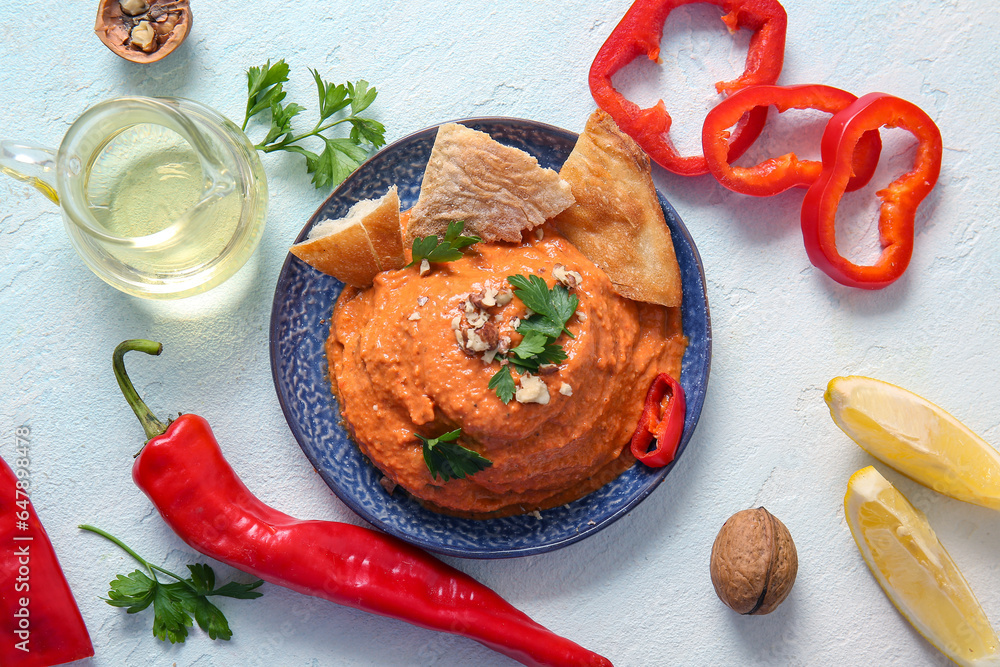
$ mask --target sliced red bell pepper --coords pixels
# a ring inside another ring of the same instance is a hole
[[[789,109],[814,109],[833,114],[842,110],[857,99],[854,94],[829,86],[815,84],[791,86],[761,85],[746,88],[723,100],[706,115],[702,135],[703,147],[708,169],[722,185],[733,191],[754,196],[772,196],[793,187],[808,187],[819,177],[823,163],[815,160],[801,160],[793,153],[770,158],[752,167],[731,166],[729,155],[729,128],[748,112],[761,107],[775,106],[780,114]],[[878,163],[881,149],[881,138],[876,129],[862,135],[854,152],[851,177],[846,186],[847,191],[859,189],[869,182]]]
[[[661,99],[654,107],[643,109],[627,99],[611,84],[611,77],[639,55],[646,54],[651,60],[658,61],[660,43],[666,18],[674,8],[682,5],[703,2],[722,7],[726,14],[721,18],[731,32],[743,27],[753,31],[747,54],[745,71],[736,80],[716,83],[718,93],[728,94],[754,84],[770,84],[776,81],[782,68],[787,20],[785,11],[776,0],[636,0],[599,50],[590,70],[589,81],[592,94],[598,105],[612,116],[622,131],[631,136],[652,159],[671,172],[691,176],[707,173],[708,169],[703,155],[681,157],[668,136],[672,120]],[[752,110],[736,124],[729,147],[729,159],[734,160],[750,146],[759,134],[766,120],[767,107]]]
[[[30,486],[26,475],[16,473],[0,458],[0,666],[48,667],[82,659],[94,655],[90,637],[48,537],[36,514],[29,498]],[[18,467],[19,473],[27,468]]]
[[[925,112],[912,103],[884,93],[871,93],[858,99],[831,118],[822,138],[823,169],[819,177],[808,190],[802,204],[801,223],[806,250],[812,263],[840,284],[867,289],[882,289],[898,279],[906,269],[912,255],[915,211],[936,183],[939,175],[943,148],[940,130]],[[882,253],[874,265],[858,265],[840,255],[836,242],[836,212],[851,175],[855,147],[866,132],[880,127],[901,128],[913,134],[918,142],[913,169],[876,193],[881,202],[878,224]]]
[[[630,444],[630,451],[636,459],[650,467],[662,467],[673,461],[684,429],[686,407],[683,389],[675,379],[666,373],[660,373],[652,382],[646,396],[644,407]],[[655,437],[657,444],[655,450],[649,451],[649,446]]]

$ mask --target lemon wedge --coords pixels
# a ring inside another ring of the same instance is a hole
[[[950,414],[934,404],[898,386],[867,377],[852,376],[832,378],[824,396],[836,424],[861,447],[881,461],[921,484],[950,497],[994,509],[1000,509],[1000,453]]]
[[[845,499],[846,518],[855,541],[873,575],[898,611],[935,647],[958,664],[980,666],[1000,664],[997,653],[999,642],[984,612],[965,579],[938,539],[923,513],[912,506],[903,495],[870,465],[858,471],[850,478]]]

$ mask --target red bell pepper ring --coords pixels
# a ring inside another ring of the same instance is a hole
[[[753,30],[748,49],[745,72],[735,80],[715,84],[719,93],[728,94],[755,84],[770,84],[776,82],[783,64],[787,15],[777,0],[636,0],[601,47],[590,69],[589,83],[593,97],[599,106],[611,115],[621,130],[633,138],[652,159],[671,172],[691,176],[708,173],[708,168],[703,155],[681,157],[668,136],[672,120],[661,99],[654,107],[643,109],[627,99],[612,86],[611,77],[639,55],[645,54],[652,60],[659,61],[659,45],[667,17],[674,8],[682,5],[703,2],[722,7],[726,14],[721,18],[731,33],[743,27]],[[760,133],[766,121],[767,107],[752,110],[736,124],[729,147],[729,158],[734,161],[750,146]]]
[[[636,459],[649,467],[661,467],[673,462],[684,428],[686,407],[684,392],[679,383],[667,373],[660,373],[652,382],[646,396],[644,407],[630,445],[631,452]],[[649,451],[649,445],[655,437],[657,443],[655,450]]]
[[[30,487],[26,477],[18,475],[0,458],[0,665],[26,667],[48,667],[78,660],[94,655],[94,650],[86,627],[48,537],[34,510],[29,498]]]
[[[772,196],[793,187],[808,187],[818,178],[822,170],[822,162],[814,160],[801,160],[793,153],[770,158],[752,167],[739,167],[731,165],[729,157],[729,128],[748,112],[757,108],[775,106],[780,114],[790,109],[814,109],[834,114],[842,110],[858,98],[852,93],[828,86],[815,84],[791,86],[761,85],[746,88],[723,100],[707,114],[703,127],[702,142],[708,169],[723,186],[738,193],[757,196]],[[869,182],[877,166],[882,146],[879,131],[873,130],[862,135],[854,152],[851,177],[846,186],[847,192],[859,189]]]
[[[822,140],[823,171],[808,190],[802,204],[801,223],[806,250],[812,263],[836,281],[847,286],[869,289],[882,289],[897,280],[905,271],[912,255],[915,211],[937,181],[940,171],[943,145],[939,128],[925,112],[912,103],[884,93],[871,93],[860,98],[833,116],[826,128]],[[881,202],[878,224],[882,253],[873,265],[858,265],[840,255],[836,243],[836,211],[850,177],[855,147],[866,132],[880,127],[901,128],[913,134],[918,142],[913,169],[876,193]]]

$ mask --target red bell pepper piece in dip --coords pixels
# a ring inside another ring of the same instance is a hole
[[[611,84],[611,77],[638,56],[645,54],[652,60],[657,61],[665,21],[673,9],[682,5],[703,2],[719,6],[726,12],[722,19],[731,33],[743,27],[753,31],[748,50],[745,71],[736,80],[716,83],[718,93],[729,94],[755,84],[774,84],[779,76],[783,63],[787,18],[784,8],[775,0],[636,0],[601,47],[590,69],[589,82],[592,94],[599,107],[611,115],[623,132],[631,136],[652,159],[671,172],[691,176],[707,173],[708,168],[703,155],[681,157],[668,136],[672,120],[661,99],[654,107],[643,109],[627,99]],[[737,123],[729,144],[728,159],[735,160],[750,146],[760,133],[766,121],[767,107],[753,109]]]
[[[644,407],[630,444],[630,451],[636,459],[649,467],[661,467],[673,462],[684,428],[686,408],[684,392],[680,384],[669,374],[660,373],[652,382],[646,396]],[[655,437],[656,448],[650,451],[649,447]]]
[[[50,541],[35,512],[29,497],[30,485],[26,477],[17,474],[0,458],[0,578],[0,665],[23,667],[47,667],[75,661],[95,655],[88,632]]]
[[[925,112],[912,103],[884,93],[871,93],[860,98],[833,116],[827,126],[822,139],[823,168],[820,176],[809,188],[802,203],[801,224],[805,246],[811,262],[836,281],[847,286],[869,289],[881,289],[891,284],[904,273],[912,256],[915,210],[937,182],[940,171],[943,145],[940,130]],[[875,194],[881,201],[878,225],[882,252],[873,265],[858,265],[843,257],[836,246],[836,212],[851,176],[855,148],[865,133],[881,127],[902,128],[913,134],[918,142],[913,168]]]
[[[165,426],[140,399],[124,370],[123,354],[133,349],[158,356],[163,346],[148,340],[129,340],[117,346],[112,361],[118,384],[149,438],[133,465],[133,478],[177,535],[197,551],[272,583],[347,606],[409,622],[418,626],[471,638],[526,665],[559,667],[580,665],[610,667],[612,662],[544,628],[474,579],[413,546],[378,531],[340,522],[295,519],[264,504],[249,491],[226,461],[205,419],[187,413]]]
[[[792,86],[758,85],[738,91],[722,101],[707,114],[703,127],[702,142],[708,169],[724,187],[739,193],[757,196],[772,196],[793,187],[808,187],[818,178],[822,170],[822,162],[814,160],[801,160],[793,153],[771,158],[751,167],[734,167],[729,158],[729,128],[748,112],[757,108],[774,106],[780,114],[790,109],[814,109],[834,115],[858,99],[854,94],[830,86],[814,84]],[[847,192],[859,189],[869,182],[877,166],[882,146],[878,130],[863,133],[853,153],[851,177],[846,186]]]

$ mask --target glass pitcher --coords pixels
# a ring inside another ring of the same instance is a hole
[[[190,99],[129,97],[108,100],[89,109],[71,125],[57,152],[27,143],[0,141],[0,171],[33,185],[60,207],[72,245],[89,268],[115,288],[143,298],[178,298],[203,292],[229,278],[248,260],[260,241],[266,217],[267,197],[266,176],[255,148],[236,125],[213,110]]]

